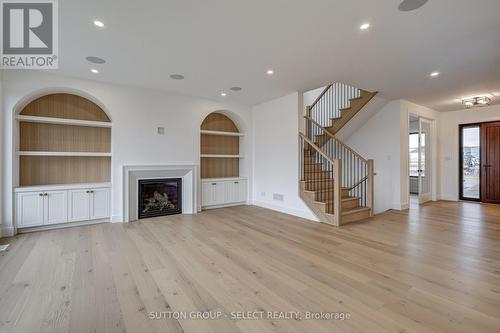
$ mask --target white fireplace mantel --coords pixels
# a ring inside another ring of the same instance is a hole
[[[198,188],[197,184],[198,174],[198,166],[190,164],[171,164],[167,165],[123,165],[123,221],[128,222],[136,220],[138,215],[138,196],[137,192],[138,180],[143,179],[168,178],[182,178],[182,208],[183,214],[196,214],[198,210]]]

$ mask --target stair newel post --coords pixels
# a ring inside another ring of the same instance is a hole
[[[333,164],[334,172],[334,191],[333,195],[334,203],[334,212],[336,224],[337,226],[341,226],[342,210],[342,204],[341,206],[342,198],[341,188],[342,186],[341,182],[342,176],[342,165],[340,159],[335,159]]]
[[[370,216],[374,216],[374,160],[370,158],[367,162],[367,192],[366,196],[367,200],[367,205],[370,209]]]

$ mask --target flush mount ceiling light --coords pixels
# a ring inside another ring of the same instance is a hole
[[[436,77],[440,75],[440,73],[436,71],[437,72],[433,72],[429,75],[432,77]]]
[[[183,75],[179,74],[173,74],[169,76],[171,79],[176,80],[183,80],[185,77]]]
[[[228,95],[224,92],[223,91],[220,95],[223,97],[226,97]]]
[[[93,22],[95,26],[100,27],[98,28],[102,28],[104,27],[104,23],[103,22],[98,20],[94,20],[94,22]]]
[[[269,69],[268,71],[267,69],[267,73],[266,71],[267,75],[271,75],[270,76],[274,74],[274,70],[273,69]]]
[[[100,72],[96,69],[91,69],[90,71],[95,74],[98,74]]]
[[[399,10],[405,12],[416,10],[424,5],[429,1],[427,0],[403,0],[398,7]]]
[[[233,86],[235,87],[231,87],[230,90],[233,91],[238,92],[242,90],[242,88],[237,86]]]
[[[487,96],[478,96],[474,97],[469,97],[462,99],[462,103],[465,107],[466,108],[479,107],[489,105],[490,101],[491,103],[491,99]]]
[[[370,28],[370,24],[369,23],[365,23],[360,26],[360,30],[364,31],[369,29]]]
[[[87,61],[92,63],[99,64],[104,64],[106,61],[104,59],[94,56],[89,56],[85,58]]]

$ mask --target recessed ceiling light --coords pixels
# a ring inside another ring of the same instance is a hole
[[[104,59],[94,56],[89,56],[85,58],[87,59],[86,60],[92,63],[99,64],[104,64],[106,61]]]
[[[185,77],[183,75],[179,74],[174,74],[170,75],[170,78],[176,80],[183,80]]]
[[[226,97],[228,95],[224,92],[222,92],[221,95],[222,97]]]
[[[360,30],[364,31],[365,30],[369,29],[370,28],[370,24],[369,23],[365,23],[360,26]]]
[[[427,0],[403,0],[398,7],[399,10],[405,12],[415,10],[421,7],[427,3],[429,1]]]
[[[95,74],[98,74],[100,72],[96,69],[91,69],[90,71]]]
[[[233,86],[235,87],[231,87],[230,90],[237,92],[242,90],[242,88],[237,86]]]
[[[270,69],[269,70],[268,69],[266,73],[268,74],[266,75],[273,75],[274,74],[274,70]]]
[[[440,73],[436,71],[437,72],[433,72],[429,75],[432,77],[436,77],[440,75]]]
[[[94,20],[94,22],[93,22],[95,26],[100,27],[98,28],[102,28],[104,27],[104,23],[103,22],[98,20]]]

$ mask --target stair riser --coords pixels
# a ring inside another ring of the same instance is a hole
[[[356,200],[354,200],[342,201],[342,209],[345,210],[352,209],[360,207],[360,200],[358,199]]]
[[[331,173],[325,172],[307,172],[305,173],[304,174],[304,179],[307,180],[324,180],[331,179],[330,174]]]
[[[356,213],[351,214],[343,216],[342,215],[341,223],[342,225],[345,224],[352,222],[358,221],[369,218],[370,216],[370,212],[368,209],[367,211],[363,211]]]
[[[326,181],[322,182],[314,182],[306,183],[306,185],[305,189],[309,191],[329,190],[332,190],[333,193],[334,184],[333,186],[333,181],[329,180]]]
[[[317,164],[307,164],[305,165],[304,166],[304,172],[318,172],[322,171],[321,165]]]
[[[326,201],[333,200],[334,198],[334,194],[333,189],[330,191],[320,192],[316,192],[315,195],[315,200],[318,201],[324,202]],[[342,198],[348,197],[349,195],[349,191],[347,190],[342,190]]]

